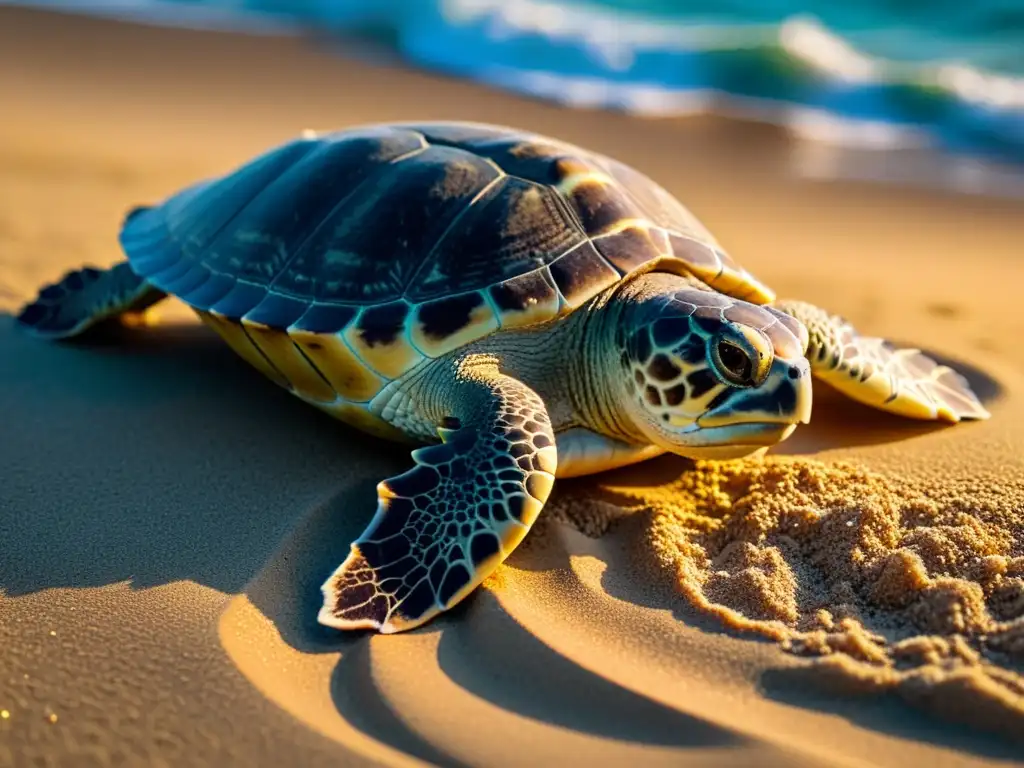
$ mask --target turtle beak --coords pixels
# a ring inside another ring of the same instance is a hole
[[[766,424],[794,425],[809,423],[812,409],[812,386],[809,362],[803,357],[793,360],[787,360],[777,357],[773,362],[768,376],[762,385],[748,389],[739,389],[725,403],[699,417],[697,424],[703,429],[742,424]]]

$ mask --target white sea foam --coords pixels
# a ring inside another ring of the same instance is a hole
[[[812,17],[798,14],[778,24],[725,24],[711,17],[662,18],[584,3],[547,0],[219,0],[186,3],[159,0],[0,0],[0,4],[56,7],[158,24],[267,33],[295,32],[313,25],[338,30],[369,21],[392,28],[400,51],[411,61],[577,108],[614,109],[648,117],[667,117],[713,112],[742,119],[778,123],[809,144],[808,157],[828,157],[827,147],[867,150],[910,150],[934,145],[973,150],[1000,149],[1024,160],[1024,78],[984,71],[966,61],[899,61],[871,55]],[[955,164],[958,189],[992,175],[978,171],[980,160]],[[815,161],[819,170],[836,163]]]

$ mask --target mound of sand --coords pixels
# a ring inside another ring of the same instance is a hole
[[[611,489],[621,498],[620,514],[630,510],[646,515],[641,556],[655,571],[670,578],[690,605],[721,620],[725,627],[770,638],[790,652],[813,657],[843,687],[873,691],[889,689],[938,714],[1018,737],[1024,732],[1024,487],[994,473],[961,480],[909,481],[861,469],[854,465],[777,457],[762,461],[726,463],[700,462],[672,483],[654,488]],[[616,519],[605,499],[591,499],[583,506],[577,496],[560,498],[555,514],[592,536]]]

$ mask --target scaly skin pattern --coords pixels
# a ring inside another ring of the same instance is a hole
[[[596,303],[592,323],[595,327],[586,340],[590,387],[599,406],[583,407],[600,431],[631,442],[657,445],[674,453],[695,458],[732,458],[751,454],[785,439],[799,423],[810,418],[811,394],[809,367],[803,352],[806,340],[799,323],[775,308],[758,306],[714,292],[692,279],[664,273],[650,273],[626,282]],[[730,379],[721,354],[740,369]]]
[[[371,524],[351,546],[350,555],[323,587],[324,603],[318,619],[326,625],[344,629],[370,628],[389,633],[416,627],[461,600],[512,552],[535,521],[553,485],[557,462],[554,433],[541,398],[525,385],[500,373],[495,357],[468,354],[446,371],[437,371],[446,386],[434,392],[440,397],[434,405],[451,414],[441,421],[442,443],[413,451],[414,469],[378,484],[378,510]]]
[[[939,364],[915,348],[900,349],[884,339],[861,336],[853,326],[844,319],[805,302],[784,299],[776,304],[777,308],[800,321],[807,329],[809,336],[807,355],[814,374],[848,396],[867,405],[911,418],[955,422],[965,419],[985,419],[990,415],[971,390],[966,378],[951,368]]]

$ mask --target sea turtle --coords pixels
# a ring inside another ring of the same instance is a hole
[[[413,469],[379,483],[377,513],[324,586],[319,621],[327,626],[396,632],[416,627],[462,600],[517,546],[539,514],[557,477],[581,475],[637,462],[667,451],[691,458],[736,458],[768,449],[811,418],[811,373],[855,400],[908,417],[950,421],[989,416],[962,376],[920,353],[863,336],[840,318],[801,301],[776,301],[772,290],[737,264],[684,206],[649,177],[606,156],[545,136],[491,124],[448,122],[364,126],[319,135],[308,132],[218,178],[198,182],[154,206],[130,210],[119,235],[127,260],[105,270],[87,267],[67,274],[21,311],[17,322],[38,337],[69,338],[108,318],[138,313],[170,293],[187,304],[252,366],[308,403],[368,433],[423,445],[412,451]]]

